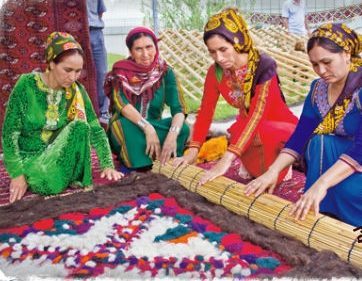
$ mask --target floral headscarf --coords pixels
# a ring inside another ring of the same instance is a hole
[[[339,124],[343,119],[347,110],[348,106],[351,101],[355,91],[362,87],[362,61],[360,54],[362,51],[362,36],[357,34],[357,33],[342,23],[328,23],[322,25],[313,32],[311,38],[325,38],[330,40],[339,46],[347,53],[351,54],[351,61],[350,70],[342,92],[335,103],[324,117],[322,121],[315,130],[314,133],[319,134],[326,134],[333,133]]]
[[[244,96],[244,102],[247,109],[250,107],[251,92],[257,65],[260,59],[260,55],[258,51],[254,46],[253,42],[248,30],[248,27],[245,21],[235,8],[229,8],[210,17],[204,28],[204,38],[211,34],[216,34],[225,37],[230,42],[232,42],[234,49],[239,53],[248,53],[248,63],[247,67],[248,71],[245,78],[243,86]]]
[[[313,32],[311,38],[315,37],[326,38],[332,41],[348,53],[351,54],[351,60],[352,62],[351,71],[356,72],[358,67],[362,66],[362,60],[360,54],[362,51],[362,35],[357,34],[354,30],[351,29],[346,25],[342,23],[328,23],[322,25]]]
[[[65,51],[71,49],[78,49],[82,51],[82,49],[79,43],[75,40],[73,36],[67,33],[63,32],[57,32],[57,31],[52,33],[48,36],[46,44],[45,55],[47,63],[48,63],[53,60],[59,55]]]

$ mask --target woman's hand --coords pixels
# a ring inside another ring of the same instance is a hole
[[[117,181],[124,177],[124,174],[115,170],[116,169],[110,168],[105,168],[102,172],[100,176],[102,177],[100,178],[107,178],[108,180],[112,180]]]
[[[270,169],[263,174],[257,178],[248,183],[244,192],[246,196],[250,196],[251,194],[255,194],[255,196],[257,196],[264,192],[267,189],[269,194],[272,194],[277,183],[278,178],[279,174],[277,171]]]
[[[310,209],[314,211],[315,216],[319,213],[319,206],[321,202],[327,194],[328,186],[323,181],[319,180],[310,187],[306,193],[302,195],[300,199],[294,204],[289,214],[298,220],[304,220]]]
[[[194,163],[196,161],[198,153],[198,148],[192,147],[190,149],[189,147],[187,154],[183,155],[182,157],[178,157],[173,160],[173,166],[176,167]]]
[[[155,156],[156,159],[159,159],[161,150],[160,143],[158,136],[154,128],[151,124],[147,124],[144,129],[144,131],[146,138],[146,149],[145,154],[149,156],[152,160]]]
[[[11,204],[17,200],[19,200],[23,197],[27,190],[28,185],[27,183],[24,175],[21,175],[17,177],[12,179],[11,178],[10,187],[10,198],[9,200]]]
[[[177,157],[177,133],[175,132],[169,132],[166,138],[162,148],[160,159],[161,165],[163,165],[167,162],[173,157]]]
[[[226,173],[226,172],[229,168],[230,167],[233,160],[235,159],[236,155],[228,151],[227,151],[222,158],[218,161],[216,165],[206,172],[200,180],[198,184],[199,187],[207,182],[212,180]]]

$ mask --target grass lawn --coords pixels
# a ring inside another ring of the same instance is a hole
[[[225,121],[235,117],[236,114],[238,114],[238,109],[235,108],[226,103],[223,97],[220,96],[214,115],[213,120],[218,121]],[[201,99],[200,101],[196,101],[188,97],[185,98],[189,113],[197,113],[198,110],[200,105]]]
[[[119,60],[125,58],[123,55],[111,53],[108,53],[107,58],[108,67],[108,71],[111,70],[114,63]]]

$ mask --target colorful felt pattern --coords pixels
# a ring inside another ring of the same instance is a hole
[[[276,254],[245,241],[237,234],[224,232],[210,221],[194,215],[190,211],[180,207],[173,198],[167,198],[157,193],[141,197],[136,200],[121,203],[111,208],[95,208],[86,213],[66,213],[55,219],[48,218],[40,220],[30,225],[26,225],[0,230],[0,269],[8,276],[35,276],[68,278],[83,277],[113,277],[129,279],[135,279],[155,277],[160,278],[169,277],[201,279],[220,278],[224,277],[241,279],[246,278],[279,276],[291,269]]]

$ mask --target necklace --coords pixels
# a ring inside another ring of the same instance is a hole
[[[60,114],[59,111],[59,105],[62,99],[62,97],[64,90],[60,89],[55,90],[49,87],[42,78],[40,74],[35,76],[38,88],[46,93],[47,109],[45,113],[46,121],[45,125],[44,126],[44,130],[56,130],[59,119],[60,116],[63,112]],[[64,107],[63,111],[65,110],[65,108]],[[46,77],[45,75],[42,77]]]

